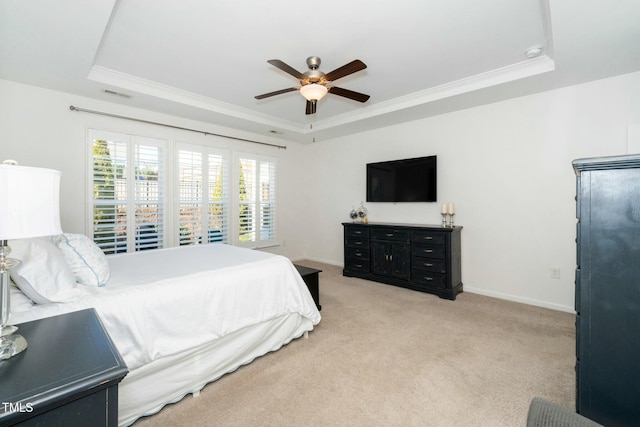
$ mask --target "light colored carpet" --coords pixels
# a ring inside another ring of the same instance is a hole
[[[571,409],[575,407],[575,315],[467,293],[460,294],[456,301],[443,300],[435,296],[388,285],[342,276],[339,267],[311,262],[299,262],[304,265],[320,268],[320,297],[322,321],[307,339],[298,339],[276,352],[269,354],[205,387],[198,398],[188,396],[176,404],[167,406],[158,414],[139,420],[134,427],[171,426],[525,426],[529,402],[536,395]]]

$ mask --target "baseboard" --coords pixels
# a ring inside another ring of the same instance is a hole
[[[576,313],[574,307],[551,303],[544,301],[521,297],[509,294],[487,290],[479,288],[471,287],[464,285],[463,290],[467,292],[515,302],[522,303],[530,305],[549,309],[564,312],[575,314]],[[302,260],[307,260],[326,264],[339,267],[344,267],[343,263],[314,257],[298,257],[291,260],[294,262]]]
[[[550,309],[575,314],[575,310],[574,307],[551,303],[544,301],[520,297],[508,294],[497,292],[484,290],[479,288],[469,287],[465,285],[464,288],[464,292],[474,293],[495,298],[507,300]]]

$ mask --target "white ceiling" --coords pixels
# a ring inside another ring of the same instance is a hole
[[[640,0],[396,0],[392,1],[326,0],[316,5],[292,0],[180,0],[1,0],[0,5],[0,78],[199,120],[275,138],[306,143],[509,98],[640,70]],[[314,55],[322,59],[321,71],[328,72],[358,58],[368,65],[367,69],[338,80],[334,85],[371,95],[365,104],[330,94],[318,102],[316,115],[305,115],[305,99],[296,91],[261,100],[254,99],[255,95],[299,85],[297,79],[265,62],[277,58],[301,72],[307,71],[306,57]],[[533,45],[543,47],[542,55],[529,60],[524,52]],[[105,88],[131,97],[105,94]]]

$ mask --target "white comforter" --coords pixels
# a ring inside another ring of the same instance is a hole
[[[95,308],[115,344],[130,370],[150,362],[200,345],[246,327],[290,313],[297,313],[309,319],[316,325],[320,320],[320,315],[308,290],[292,263],[286,257],[219,244],[173,248],[108,257],[111,275],[105,288],[87,288],[88,294],[72,302],[38,305],[27,311],[12,314],[11,323],[18,323],[91,307]]]

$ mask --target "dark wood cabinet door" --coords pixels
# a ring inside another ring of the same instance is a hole
[[[372,259],[372,273],[377,274],[384,275],[402,279],[408,279],[410,270],[410,245],[405,243],[393,243],[377,241],[371,241]]]
[[[372,262],[371,269],[374,274],[387,275],[389,270],[389,256],[388,252],[389,244],[384,242],[376,241],[371,241],[371,258]]]
[[[405,279],[409,279],[410,268],[411,248],[409,244],[399,243],[390,244],[390,250],[389,275],[398,278]]]

